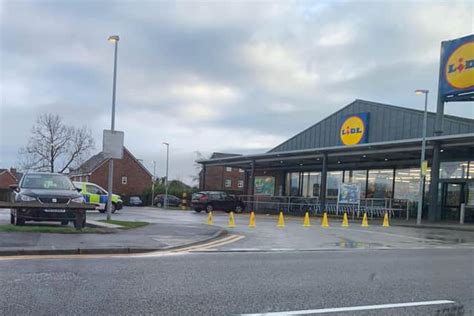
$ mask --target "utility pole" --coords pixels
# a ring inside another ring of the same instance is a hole
[[[169,162],[169,143],[165,142],[162,143],[167,147],[166,162],[166,169],[165,188],[165,196],[164,207],[167,208],[168,206],[168,180]]]
[[[115,128],[115,110],[116,90],[116,86],[117,64],[117,58],[119,35],[114,35],[109,37],[109,41],[114,43],[115,48],[114,59],[113,82],[112,105],[111,127],[111,131],[114,132]],[[109,161],[108,184],[108,188],[107,211],[107,220],[111,220],[112,206],[112,201],[113,179],[113,160],[111,157]]]
[[[429,90],[418,89],[414,92],[417,94],[425,94],[424,115],[423,121],[422,140],[422,145],[420,163],[420,174],[419,191],[418,202],[417,215],[417,219],[416,224],[419,225],[421,224],[423,197],[423,188],[425,180],[426,172],[425,149],[426,151],[426,139],[427,117],[427,108],[428,96]]]
[[[153,171],[152,186],[152,190],[151,205],[153,208],[154,204],[154,190],[155,178],[156,180],[155,176],[156,166],[156,162],[154,159],[153,164]]]

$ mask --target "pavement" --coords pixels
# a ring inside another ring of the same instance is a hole
[[[127,230],[115,228],[118,226],[87,219],[88,223],[102,228],[100,233],[68,234],[44,233],[34,233],[0,232],[0,256],[23,255],[54,255],[77,254],[133,253],[166,250],[202,243],[222,236],[226,233],[224,229],[197,223],[191,224],[163,223],[155,222],[141,228]],[[0,214],[0,224],[10,223],[5,220],[10,214],[2,210]],[[97,218],[102,220],[103,214],[96,212]],[[96,214],[87,214],[93,218]]]

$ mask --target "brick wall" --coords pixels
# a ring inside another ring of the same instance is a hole
[[[0,189],[9,189],[9,185],[14,184],[18,183],[17,182],[16,178],[9,172],[7,171],[5,171],[0,174]]]
[[[205,185],[204,190],[213,190],[232,191],[234,192],[239,191],[243,193],[244,187],[239,188],[238,185],[239,180],[244,181],[245,177],[245,173],[239,171],[239,168],[232,167],[231,171],[227,171],[226,167],[218,166],[206,166]],[[226,188],[225,184],[225,180],[231,180],[231,186]],[[202,189],[202,182],[200,186]]]
[[[147,189],[151,188],[152,182],[151,177],[135,159],[131,155],[127,150],[124,150],[124,155],[122,159],[114,161],[113,193],[125,196],[136,195],[140,195]],[[89,182],[97,184],[107,190],[108,180],[108,161],[107,161],[94,171],[89,177]],[[122,177],[127,177],[127,184],[122,183]]]

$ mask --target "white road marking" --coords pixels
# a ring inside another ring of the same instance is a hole
[[[247,314],[241,314],[246,316],[273,315],[295,315],[316,314],[329,313],[346,312],[361,311],[372,310],[385,309],[396,308],[413,307],[435,305],[453,304],[457,302],[454,301],[446,300],[436,300],[432,301],[411,302],[403,303],[388,304],[374,305],[358,306],[335,308],[330,308],[307,310],[294,311],[276,312],[267,313]]]

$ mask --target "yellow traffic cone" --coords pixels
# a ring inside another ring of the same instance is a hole
[[[209,225],[213,225],[213,219],[212,212],[209,212],[208,215],[207,220],[207,224]]]
[[[322,224],[321,222],[321,227],[329,227],[328,219],[327,214],[327,212],[324,212],[323,215]]]
[[[348,213],[344,212],[343,220],[341,226],[342,227],[349,227],[348,219],[347,214]]]
[[[369,226],[368,224],[367,213],[364,212],[364,213],[361,226],[363,227],[367,227]]]
[[[256,226],[255,215],[253,211],[250,214],[249,224],[248,227],[251,228],[255,228]]]
[[[279,228],[283,228],[285,227],[285,223],[283,213],[284,212],[280,211],[279,216],[277,227]]]
[[[309,215],[309,212],[306,212],[305,215],[304,220],[303,227],[311,227]]]
[[[388,212],[385,212],[383,221],[383,225],[381,226],[386,227],[390,227],[389,223]]]
[[[235,222],[234,215],[232,211],[229,213],[229,217],[228,226],[230,228],[234,228],[236,227]]]

